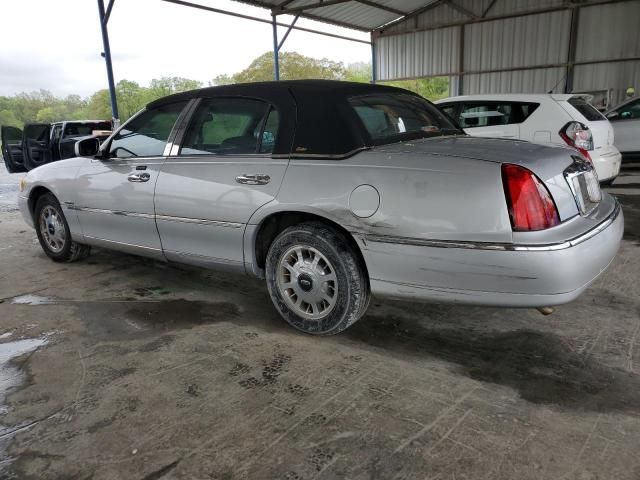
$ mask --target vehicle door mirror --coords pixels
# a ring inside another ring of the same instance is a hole
[[[87,137],[80,140],[75,143],[75,155],[78,157],[93,157],[97,155],[100,147],[99,139],[95,137]]]

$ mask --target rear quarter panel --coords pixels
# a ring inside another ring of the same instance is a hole
[[[382,152],[373,150],[362,152],[346,160],[292,159],[276,200],[259,210],[251,219],[250,224],[258,224],[270,213],[289,210],[315,213],[336,222],[357,236],[374,235],[427,239],[511,242],[512,235],[501,181],[500,164],[463,158],[405,152]],[[350,195],[359,185],[371,185],[379,192],[380,200],[378,210],[366,219],[356,216],[350,208]]]

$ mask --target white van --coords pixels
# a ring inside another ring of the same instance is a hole
[[[488,94],[454,97],[438,101],[438,107],[457,121],[467,134],[474,136],[508,138],[524,140],[544,144],[568,145],[578,150],[593,162],[600,182],[605,185],[610,185],[619,173],[622,155],[614,145],[614,131],[608,119],[588,102],[588,96],[567,94]]]

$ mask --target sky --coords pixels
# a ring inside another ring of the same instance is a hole
[[[153,77],[176,76],[199,80],[205,84],[219,74],[231,74],[246,68],[254,58],[272,49],[272,31],[270,25],[180,6],[157,0],[116,0],[109,23],[109,31],[115,80],[128,79],[146,86]],[[96,0],[22,0],[2,2],[3,25],[0,29],[0,96],[46,89],[57,95],[78,94],[85,97],[102,88],[107,88],[106,69],[100,54],[103,50]],[[293,30],[283,47],[283,51],[294,51],[316,58],[324,57],[346,63],[370,61],[370,49],[367,45]],[[268,19],[271,15],[267,10],[253,7],[229,0],[192,0],[197,3]],[[368,34],[301,19],[297,25],[368,40]],[[282,16],[279,21],[289,23],[293,17]],[[284,28],[279,28],[280,37],[284,34]]]

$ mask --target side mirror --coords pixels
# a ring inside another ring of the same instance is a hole
[[[76,157],[94,157],[98,153],[100,146],[99,140],[95,137],[88,137],[80,140],[76,142],[74,148]]]

